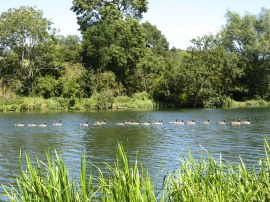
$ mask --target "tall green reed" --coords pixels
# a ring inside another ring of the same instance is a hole
[[[70,177],[69,173],[62,157],[58,155],[56,151],[53,157],[47,151],[47,164],[37,159],[35,165],[31,160],[29,154],[26,153],[26,170],[23,169],[22,160],[22,155],[20,155],[19,164],[19,174],[16,180],[16,186],[3,186],[6,193],[5,196],[12,201],[65,201],[69,202],[78,201],[147,201],[222,201],[270,201],[270,146],[265,138],[265,159],[260,159],[257,166],[251,169],[247,168],[241,159],[239,165],[235,165],[225,162],[221,159],[215,160],[210,153],[199,159],[194,159],[190,151],[187,158],[184,156],[179,168],[174,172],[167,175],[163,183],[163,187],[160,196],[152,184],[148,172],[145,172],[142,165],[138,163],[137,158],[134,163],[131,163],[126,154],[122,145],[118,143],[116,160],[113,166],[106,164],[106,171],[102,171],[100,168],[96,167],[99,173],[97,178],[93,177],[87,166],[87,160],[85,154],[81,159],[80,179],[78,183]]]
[[[104,176],[102,172],[100,172],[99,183],[100,181],[100,193],[102,197],[102,201],[156,201],[155,195],[155,191],[151,183],[150,177],[147,172],[144,172],[143,167],[138,165],[137,159],[132,167],[125,153],[123,147],[120,143],[118,146],[118,152],[117,159],[114,166],[107,165],[108,170],[111,172],[107,180]]]
[[[26,152],[26,170],[23,169],[22,160],[22,156],[20,153],[19,164],[19,175],[16,180],[16,186],[3,187],[10,201],[54,201],[61,202],[84,201],[151,201],[155,201],[155,192],[148,174],[144,172],[142,168],[136,160],[132,167],[121,144],[118,144],[117,148],[118,152],[114,166],[106,165],[108,172],[109,170],[108,177],[104,177],[104,172],[97,168],[99,171],[99,177],[94,179],[90,172],[88,173],[86,156],[84,155],[81,159],[80,180],[78,185],[70,176],[66,166],[62,157],[55,150],[55,155],[53,159],[48,151],[47,154],[47,164],[37,159],[35,165],[31,160],[30,156]]]
[[[260,159],[258,163],[259,167],[253,167],[252,169],[248,169],[240,158],[241,163],[237,166],[229,163],[223,163],[221,158],[217,162],[208,152],[208,159],[201,157],[199,160],[195,160],[190,152],[188,159],[184,159],[179,168],[175,173],[169,175],[165,183],[166,187],[163,197],[165,201],[233,201],[270,201],[270,177],[269,179],[270,163],[269,154],[270,150],[269,145],[265,139],[265,151],[266,157],[264,160]]]

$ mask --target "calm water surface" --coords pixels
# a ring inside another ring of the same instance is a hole
[[[239,155],[249,167],[257,163],[258,158],[264,157],[264,137],[270,137],[270,108],[247,108],[245,109],[206,109],[184,110],[154,111],[115,111],[60,113],[0,113],[0,185],[13,183],[12,176],[16,176],[18,172],[18,159],[20,152],[29,152],[33,160],[37,157],[41,160],[46,160],[46,150],[54,151],[54,148],[61,153],[68,167],[70,173],[73,177],[78,179],[80,166],[80,158],[83,153],[86,153],[88,162],[102,167],[104,162],[109,164],[113,164],[116,154],[117,141],[122,143],[131,161],[134,160],[137,154],[139,160],[149,171],[152,178],[157,179],[162,178],[166,173],[171,172],[178,168],[182,158],[182,154],[187,154],[189,148],[195,157],[205,154],[204,149],[208,150],[217,160],[221,155],[223,160],[235,163],[239,163]],[[152,125],[148,126],[138,125],[131,125],[119,126],[115,124],[124,120],[129,121],[137,121],[138,118],[142,122],[163,120],[164,125]],[[231,121],[239,119],[244,120],[251,119],[251,125],[232,126],[229,122],[226,126],[217,125],[215,121],[224,120]],[[15,123],[47,123],[47,127],[43,128],[37,127],[14,127]],[[169,121],[174,121],[175,119],[189,121],[194,118],[197,125],[177,125],[169,124]],[[107,124],[100,126],[94,126],[95,121],[107,118]],[[57,128],[51,124],[62,120],[63,125]],[[89,121],[89,127],[81,127],[80,123]],[[202,125],[201,122],[209,119],[212,122],[208,125]],[[89,167],[93,173],[97,172],[90,165]],[[0,194],[4,192],[1,186],[0,186]]]

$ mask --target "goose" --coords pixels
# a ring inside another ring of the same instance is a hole
[[[171,124],[175,124],[179,121],[178,120],[177,118],[175,121],[168,122]]]
[[[53,123],[53,126],[62,126],[62,121],[61,119],[59,123]]]
[[[187,121],[186,124],[189,125],[195,125],[196,123],[194,119],[190,120],[192,121]]]
[[[100,121],[100,123],[103,124],[101,125],[106,124],[106,119],[102,120],[104,121]]]
[[[27,124],[28,127],[36,127],[37,125],[37,123],[33,123],[35,124],[32,123],[31,124]]]
[[[149,122],[143,122],[139,124],[143,125],[151,125],[151,124],[150,120]]]
[[[138,118],[137,122],[131,122],[128,124],[133,125],[139,125],[140,123]]]
[[[241,124],[246,125],[250,125],[250,119],[246,120],[248,121],[241,121]]]
[[[222,125],[226,125],[226,120],[222,120],[224,121],[218,121],[217,124]]]
[[[125,121],[121,122],[115,124],[117,125],[121,125],[121,126],[125,125]]]
[[[130,121],[126,122],[125,123],[125,124],[130,125],[139,125],[140,123],[139,124],[139,119],[137,119],[137,122]]]
[[[89,126],[88,122],[83,123],[79,124],[84,127],[88,127]]]
[[[14,127],[23,127],[24,125],[23,121],[22,123],[13,124],[16,126]]]
[[[106,119],[103,120],[105,121],[98,121],[93,124],[95,125],[102,125],[106,124]]]
[[[234,125],[240,125],[241,123],[240,119],[236,120],[238,121],[232,121],[231,124]]]
[[[39,127],[46,127],[48,125],[45,123],[43,124],[38,124]]]
[[[210,120],[206,120],[208,121],[203,121],[202,124],[210,124]]]
[[[173,124],[184,124],[184,121],[183,118],[181,122],[179,122],[177,118],[176,120],[168,123]]]
[[[157,122],[153,122],[150,124],[155,125],[162,125],[164,123],[162,122],[164,121],[160,120]]]
[[[183,125],[184,123],[184,121],[183,118],[181,122],[176,121],[175,124]]]
[[[104,124],[100,121],[98,121],[93,124],[95,125],[102,125]]]

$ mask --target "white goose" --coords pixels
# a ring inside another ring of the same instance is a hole
[[[37,123],[31,123],[26,125],[29,127],[36,127],[37,125]]]
[[[181,122],[180,122],[177,120],[174,124],[180,125],[184,125],[184,121],[183,118]]]
[[[247,121],[241,121],[241,124],[244,125],[250,125],[251,122],[249,118]]]
[[[53,123],[53,126],[62,126],[62,121],[61,119],[59,123]]]
[[[105,121],[98,121],[93,124],[95,125],[102,125],[106,124],[106,119],[103,120]]]
[[[150,120],[149,122],[142,122],[139,124],[144,125],[151,125],[151,124]]]
[[[80,126],[84,127],[88,127],[89,125],[89,123],[87,122],[83,123],[81,123]]]
[[[157,122],[153,122],[150,124],[155,125],[162,125],[164,123],[162,122],[164,121],[160,120]]]
[[[116,123],[116,125],[120,125],[121,126],[125,125],[125,121],[121,122]]]
[[[181,122],[179,122],[177,118],[175,121],[168,122],[171,124],[184,124],[184,121],[183,118]]]
[[[171,121],[168,123],[172,124],[176,124],[177,121],[178,123],[178,119],[174,120],[176,121]]]
[[[38,124],[38,127],[46,127],[48,125],[45,123],[43,124]]]
[[[138,122],[131,121],[125,122],[125,124],[130,125],[139,125],[140,123],[138,118],[137,121]]]
[[[224,121],[218,121],[217,124],[222,125],[226,125],[226,120],[222,120]]]
[[[201,123],[205,125],[210,124],[210,120],[206,120],[208,121],[204,121]]]
[[[137,122],[130,122],[129,125],[139,125],[140,123],[138,118]]]
[[[189,125],[195,125],[196,123],[194,119],[190,120],[192,121],[187,121],[186,124]]]
[[[13,124],[16,126],[14,127],[23,127],[24,125],[23,121],[22,123]]]
[[[240,119],[236,120],[238,121],[232,121],[231,124],[234,125],[240,125],[241,123]]]

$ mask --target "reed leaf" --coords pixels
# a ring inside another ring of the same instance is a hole
[[[5,197],[12,201],[20,201],[24,202],[33,201],[59,202],[92,201],[106,201],[110,202],[127,201],[133,202],[142,201],[161,201],[219,201],[223,202],[230,201],[270,201],[270,163],[269,154],[270,148],[266,138],[264,145],[266,158],[258,160],[258,166],[251,169],[247,168],[241,158],[239,165],[233,165],[229,163],[223,163],[221,157],[217,162],[208,151],[205,158],[195,159],[189,150],[188,158],[183,157],[180,167],[175,172],[169,173],[164,178],[163,185],[163,189],[157,193],[152,183],[147,171],[145,172],[142,165],[138,163],[137,158],[132,164],[129,160],[123,148],[122,144],[118,143],[116,160],[114,165],[105,164],[106,168],[106,172],[95,166],[99,173],[98,178],[94,179],[91,173],[87,168],[87,159],[85,155],[81,157],[81,166],[79,184],[70,176],[62,157],[55,150],[54,157],[47,152],[47,162],[45,163],[36,159],[36,163],[32,163],[30,156],[26,152],[26,170],[23,169],[22,158],[21,152],[19,159],[19,174],[16,180],[16,186],[3,186],[5,193]],[[92,181],[96,179],[96,184]]]

